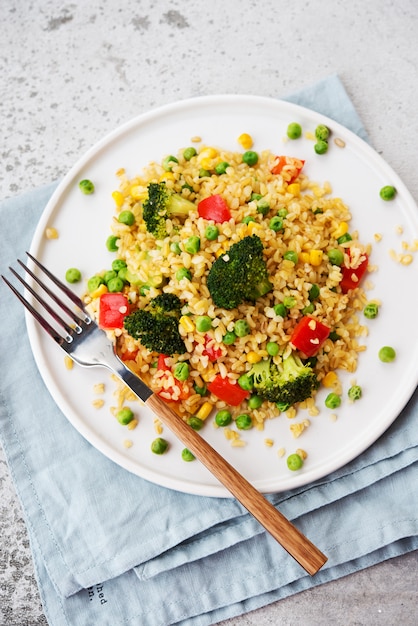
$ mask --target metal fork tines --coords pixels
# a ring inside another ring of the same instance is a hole
[[[8,267],[12,273],[48,314],[55,323],[65,331],[64,337],[26,297],[22,295],[6,277],[2,275],[4,281],[25,307],[52,338],[65,350],[71,344],[87,330],[95,325],[85,309],[82,300],[27,251],[28,256],[47,278],[61,290],[69,302],[75,305],[76,311],[71,308],[42,280],[26,265],[18,258],[18,263],[43,291],[43,296],[17,272],[12,267]],[[57,312],[45,298],[45,295],[63,311],[66,316],[61,316]]]

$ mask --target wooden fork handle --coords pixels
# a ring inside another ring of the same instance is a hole
[[[280,544],[310,575],[314,575],[327,561],[327,557],[284,516],[256,489],[195,431],[189,426],[160,398],[154,394],[149,397],[145,403],[169,428],[229,491],[259,522]]]

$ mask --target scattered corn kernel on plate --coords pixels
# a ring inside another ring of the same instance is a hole
[[[216,413],[229,407],[210,395],[195,406],[204,423],[200,434],[263,493],[280,492],[315,481],[338,469],[365,451],[395,420],[411,396],[418,382],[418,327],[415,321],[418,304],[418,213],[416,204],[398,176],[368,144],[334,121],[297,105],[264,97],[224,95],[197,98],[174,103],[139,116],[108,135],[84,155],[61,182],[42,215],[31,246],[31,253],[64,280],[69,267],[78,269],[82,279],[71,286],[81,297],[88,293],[87,280],[111,267],[116,255],[107,245],[121,200],[120,174],[134,182],[151,162],[169,187],[173,163],[166,158],[193,148],[187,157],[200,156],[201,175],[213,181],[224,174],[221,154],[272,153],[276,169],[283,155],[304,166],[299,177],[291,180],[275,169],[283,182],[281,192],[292,212],[305,195],[312,195],[317,212],[321,213],[328,197],[340,198],[350,213],[349,228],[342,219],[334,235],[337,242],[349,232],[364,245],[368,255],[368,271],[362,282],[353,316],[360,331],[354,347],[357,355],[354,371],[331,368],[322,371],[315,399],[287,409],[270,402],[268,416],[248,429],[233,422],[227,428],[214,422]],[[83,437],[114,462],[143,478],[169,488],[198,495],[228,497],[228,493],[204,467],[183,453],[184,446],[138,401],[131,397],[104,369],[84,369],[66,362],[60,349],[27,317],[28,331],[37,366],[58,407]],[[284,213],[271,193],[263,214],[263,193],[249,196],[243,206],[229,208],[242,222],[245,211],[253,212],[255,223],[281,216],[289,220],[288,208]],[[306,317],[316,313],[297,306],[277,293],[278,278],[270,275],[278,301],[268,300],[265,314],[280,326],[286,315]],[[334,267],[337,261],[319,247],[299,250],[299,258],[285,260],[307,270]],[[272,355],[263,337],[259,349],[247,349],[247,371],[261,359]],[[195,326],[192,314],[181,319],[185,341]],[[156,454],[151,443],[162,438],[169,444],[163,454]],[[364,315],[364,306],[371,303],[379,312],[373,319]],[[241,235],[257,234],[248,220],[243,222]],[[117,420],[118,411],[128,408],[135,419]],[[329,138],[315,136],[318,126],[329,130]],[[256,403],[239,412],[249,415],[257,413]],[[280,315],[274,306],[285,301],[288,310]],[[222,366],[213,359],[211,367],[223,376]],[[327,357],[332,358],[333,345],[327,336]],[[355,385],[362,392],[350,398],[348,391]],[[257,181],[257,164],[252,163],[252,180]],[[285,230],[271,226],[275,239]],[[94,186],[93,193],[87,182],[81,191],[79,181],[90,181]],[[339,396],[338,403],[327,400],[330,393]],[[208,223],[213,226],[216,221],[211,213]],[[218,257],[228,253],[220,246]],[[321,349],[314,356],[321,363]]]

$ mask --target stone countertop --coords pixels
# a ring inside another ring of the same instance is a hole
[[[62,2],[46,0],[28,3],[4,0],[0,4],[2,35],[0,42],[0,101],[1,131],[0,198],[10,197],[60,178],[89,147],[120,124],[154,107],[193,96],[223,93],[246,93],[275,97],[296,91],[333,73],[339,74],[361,117],[374,147],[401,177],[418,202],[418,180],[415,167],[418,132],[417,94],[418,76],[418,6],[415,0],[361,0],[325,2],[269,0],[258,3],[242,0],[201,2],[104,0]],[[412,553],[297,595],[254,612],[225,622],[227,626],[317,624],[411,625],[416,623],[417,581],[417,553]],[[0,626],[33,626],[47,623],[39,600],[24,522],[3,454],[0,449]]]

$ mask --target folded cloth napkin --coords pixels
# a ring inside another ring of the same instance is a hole
[[[123,625],[166,626],[174,624],[205,626],[254,609],[300,591],[418,548],[418,511],[413,496],[418,490],[418,394],[414,396],[390,429],[360,457],[319,482],[268,498],[328,555],[329,561],[318,574],[310,578],[234,499],[198,497],[159,487],[127,472],[102,455],[78,434],[56,407],[38,373],[24,329],[23,307],[3,288],[0,298],[2,376],[0,394],[0,435],[27,524],[39,588],[46,616],[51,626]],[[0,204],[2,241],[0,268],[2,272],[28,248],[38,219],[56,185],[51,185]],[[365,138],[365,132],[338,76],[332,76],[286,99],[328,115]]]

